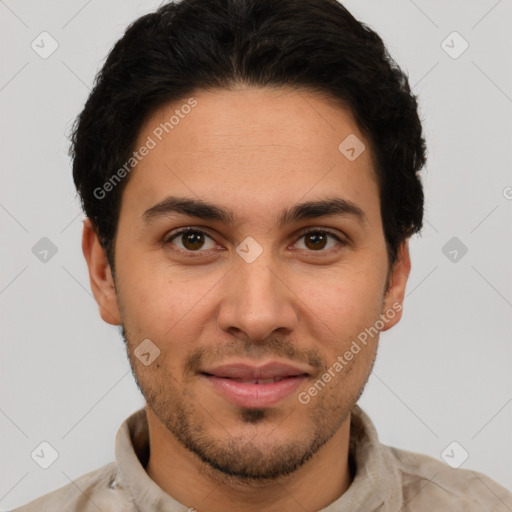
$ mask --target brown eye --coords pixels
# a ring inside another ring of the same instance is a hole
[[[204,242],[204,234],[196,232],[191,232],[180,235],[183,237],[181,239],[184,246],[185,247],[190,250],[195,250],[199,249],[203,246]]]
[[[330,239],[338,242],[337,246],[338,245],[342,246],[346,245],[346,242],[332,232],[321,229],[316,229],[305,232],[301,235],[300,239],[304,239],[304,249],[315,252],[326,252],[330,249],[336,246],[336,244],[332,245],[328,247],[329,241]]]
[[[325,247],[328,237],[325,233],[313,232],[305,235],[305,243],[308,248],[313,250],[326,248]]]
[[[194,229],[184,229],[177,232],[167,239],[165,243],[171,243],[183,251],[196,252],[204,252],[200,250],[215,248],[215,244],[211,238],[207,234],[200,230]],[[208,241],[211,241],[211,246],[204,248]],[[180,242],[180,245],[174,243],[175,241]]]

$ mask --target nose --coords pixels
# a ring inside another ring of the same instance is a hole
[[[242,332],[253,343],[262,343],[277,330],[283,333],[290,333],[296,328],[298,320],[296,304],[297,298],[293,292],[291,283],[287,283],[283,271],[273,262],[271,257],[264,257],[265,252],[250,264],[240,258],[224,279],[223,297],[218,312],[218,324],[221,329],[235,336]]]

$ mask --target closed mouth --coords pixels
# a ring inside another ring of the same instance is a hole
[[[277,376],[270,378],[250,378],[246,379],[242,378],[236,378],[227,376],[217,375],[211,374],[206,372],[202,372],[203,375],[210,377],[228,379],[236,382],[248,384],[258,384],[263,385],[281,381],[281,380],[306,376],[308,374],[291,375],[283,376]]]

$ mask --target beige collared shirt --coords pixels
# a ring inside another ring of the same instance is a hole
[[[452,512],[512,512],[512,493],[481,473],[462,469],[454,469],[443,462],[428,456],[398,449],[381,444],[374,426],[370,419],[360,407],[356,405],[351,418],[350,451],[356,466],[356,475],[349,488],[342,496],[320,512]],[[118,431],[115,442],[115,461],[78,478],[74,482],[41,497],[12,512],[148,512],[152,511],[173,512],[188,512],[191,508],[176,501],[162,490],[147,474],[144,469],[149,456],[149,440],[145,409],[141,409],[126,419]]]

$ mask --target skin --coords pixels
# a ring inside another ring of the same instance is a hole
[[[186,506],[209,512],[320,510],[343,494],[352,482],[348,452],[351,410],[361,394],[371,372],[377,351],[378,335],[370,339],[365,347],[305,405],[298,402],[297,393],[308,390],[363,331],[392,309],[397,312],[381,330],[392,328],[402,316],[395,306],[402,303],[410,268],[408,242],[402,243],[395,264],[389,267],[380,211],[379,192],[369,144],[358,128],[350,112],[317,93],[287,88],[278,89],[245,87],[229,90],[196,91],[197,106],[135,167],[123,192],[115,249],[115,283],[104,251],[89,220],[84,225],[83,250],[89,269],[91,285],[103,320],[114,325],[123,325],[130,362],[139,387],[146,398],[151,454],[146,472],[162,489]],[[244,360],[259,365],[272,360],[287,361],[306,369],[311,374],[299,389],[275,405],[253,413],[224,399],[196,369]],[[171,213],[145,223],[143,213],[170,195],[208,201],[233,211],[234,225]],[[276,221],[281,211],[301,202],[334,196],[354,202],[367,216],[363,223],[348,214],[305,219],[280,227]],[[165,122],[186,100],[159,108],[142,127],[135,147],[140,147],[160,122]],[[350,162],[337,148],[349,134],[355,134],[368,148],[355,160]],[[234,251],[248,235],[254,238],[264,251],[253,262],[248,263]],[[143,339],[149,339],[161,350],[154,362],[146,366],[132,353]],[[181,235],[169,241],[177,229],[191,226],[207,234],[196,246]],[[315,245],[315,228],[326,228],[347,244],[330,237]]]

